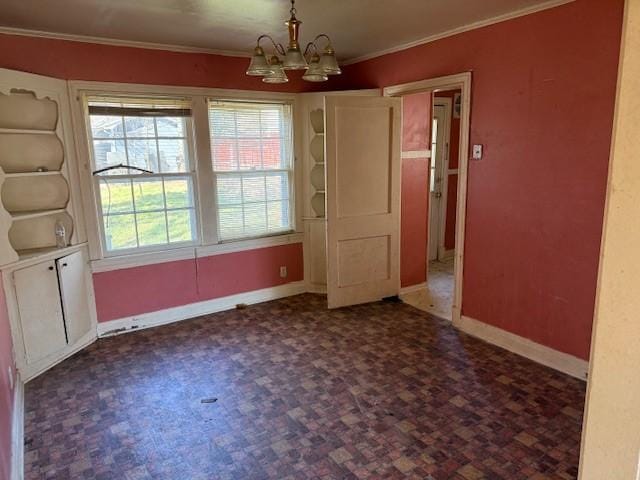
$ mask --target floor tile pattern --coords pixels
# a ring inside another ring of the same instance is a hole
[[[428,281],[425,288],[402,295],[402,300],[407,303],[415,307],[444,319],[451,320],[454,292],[454,257],[443,261],[429,261]]]
[[[101,340],[26,385],[25,467],[26,479],[248,479],[421,479],[442,480],[509,479],[576,479],[585,384],[456,331],[450,324],[405,304],[383,302],[328,311],[323,296],[307,294],[174,324]]]

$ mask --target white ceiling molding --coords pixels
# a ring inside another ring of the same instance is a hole
[[[242,51],[233,51],[213,49],[198,47],[138,41],[107,38],[73,34],[59,33],[8,27],[0,26],[0,34],[16,35],[78,42],[127,47],[146,49],[161,50],[184,53],[198,53],[247,58],[251,57],[252,52]]]
[[[119,39],[105,37],[66,33],[59,33],[41,30],[0,26],[0,34],[16,35],[107,45],[178,52],[187,53],[198,53],[247,58],[251,56],[251,51],[245,50],[226,50],[182,45]],[[550,0],[542,3],[497,16],[471,23],[413,41],[396,45],[392,47],[341,61],[341,65],[349,65],[435,41],[469,31],[513,19],[574,2],[576,0]]]
[[[502,15],[476,22],[444,32],[426,37],[415,41],[403,44],[383,50],[340,62],[343,65],[350,65],[392,53],[398,52],[404,50],[417,46],[425,44],[473,30],[499,23],[563,5],[574,2],[576,0],[551,0],[542,4],[522,9]]]

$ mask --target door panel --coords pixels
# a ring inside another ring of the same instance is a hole
[[[447,136],[449,128],[449,117],[447,107],[443,105],[434,105],[433,109],[432,144],[432,150],[430,184],[429,224],[428,235],[428,261],[441,260],[441,253],[444,248],[444,213],[443,208],[445,200],[443,196],[444,187],[443,182],[446,177],[448,152],[449,148]]]
[[[60,290],[66,327],[70,345],[75,343],[92,330],[92,325],[89,302],[90,294],[88,290],[85,275],[85,266],[86,260],[82,251],[79,251],[56,260],[57,267],[59,274]]]
[[[28,363],[34,363],[65,348],[67,344],[56,269],[54,261],[48,261],[33,266],[18,270],[13,273],[16,293],[24,344]]]
[[[391,158],[389,154],[389,136],[391,120],[388,107],[363,108],[341,107],[335,118],[335,130],[341,134],[335,136],[337,142],[336,149],[344,160],[336,163],[336,173],[337,217],[342,218],[369,215],[386,214],[390,212],[390,180]],[[358,189],[354,188],[354,179],[358,179]],[[378,142],[372,143],[372,139],[378,139]]]
[[[396,98],[381,98],[329,96],[325,100],[326,122],[326,163],[328,302],[330,308],[374,301],[399,293],[400,168],[401,100]]]
[[[337,250],[338,260],[338,287],[345,287],[365,284],[372,281],[386,280],[390,278],[390,265],[389,258],[390,236],[387,235],[369,238],[361,238],[339,241]]]

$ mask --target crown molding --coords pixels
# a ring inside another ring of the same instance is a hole
[[[14,35],[70,41],[115,46],[169,51],[184,53],[200,53],[225,56],[249,58],[251,53],[236,51],[214,49],[190,46],[184,46],[169,44],[128,40],[122,40],[103,37],[87,36],[83,35],[59,33],[0,26],[0,34]]]
[[[58,33],[36,30],[0,26],[0,34],[17,35],[70,41],[136,48],[161,50],[185,53],[201,53],[215,55],[248,58],[252,55],[248,52],[224,50],[199,47],[128,40],[122,40],[104,37],[89,36],[74,34]],[[550,0],[543,3],[459,27],[414,41],[346,60],[340,61],[341,65],[350,65],[388,54],[397,52],[469,31],[481,28],[563,5],[574,2],[576,0]]]
[[[576,0],[551,0],[538,5],[518,10],[505,14],[483,20],[459,27],[414,41],[354,58],[345,60],[339,63],[343,65],[349,65],[361,62],[392,53],[394,53],[417,46],[426,44],[449,37],[473,30],[510,20],[567,4]]]

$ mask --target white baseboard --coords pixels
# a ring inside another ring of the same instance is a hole
[[[96,333],[92,330],[74,344],[72,348],[68,347],[64,348],[62,355],[58,352],[55,354],[35,363],[19,365],[18,367],[21,372],[22,379],[25,384],[80,351],[96,341]]]
[[[427,282],[424,282],[419,284],[413,285],[406,287],[402,287],[400,290],[400,295],[403,295],[417,291],[424,290],[427,288]]]
[[[20,376],[16,374],[14,394],[14,402],[12,424],[11,451],[11,480],[23,480],[24,476],[24,385]]]
[[[463,315],[459,321],[454,320],[453,325],[464,332],[529,359],[582,380],[586,380],[587,376],[589,363],[584,360],[550,348],[517,335]]]
[[[327,289],[326,285],[307,285],[306,290],[306,292],[310,293],[319,294],[327,294]]]
[[[299,281],[273,287],[233,295],[195,303],[132,316],[105,322],[99,322],[97,326],[98,337],[105,337],[129,332],[133,330],[138,330],[162,325],[235,308],[239,304],[254,304],[299,294],[307,292],[304,281]]]

